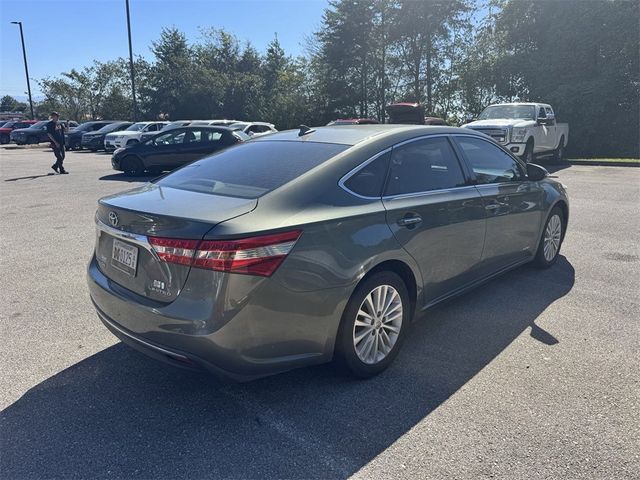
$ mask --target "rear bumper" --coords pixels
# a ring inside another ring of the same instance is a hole
[[[246,381],[301,367],[327,362],[332,359],[336,332],[346,300],[343,288],[300,293],[285,290],[276,282],[269,281],[260,283],[248,276],[234,280],[235,285],[221,285],[221,291],[228,291],[219,302],[214,298],[203,298],[202,293],[190,296],[188,292],[192,289],[188,281],[180,295],[173,302],[166,304],[149,300],[119,286],[106,277],[100,270],[94,257],[88,267],[88,284],[91,297],[100,319],[110,331],[124,342],[151,357],[179,367],[206,370],[221,378],[236,381]],[[233,294],[233,290],[238,290],[236,299]],[[210,289],[209,297],[215,295]],[[255,282],[251,288],[249,282]]]

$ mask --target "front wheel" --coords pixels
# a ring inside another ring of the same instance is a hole
[[[141,160],[137,156],[129,155],[123,159],[123,170],[126,175],[131,176],[139,176],[143,175],[144,171],[144,165]]]
[[[526,163],[532,163],[534,160],[534,155],[533,153],[534,147],[532,142],[528,142],[526,146],[524,152],[522,156],[522,160]]]
[[[39,142],[38,138],[34,136],[29,136],[27,140],[27,143],[31,145],[36,144],[40,143]]]
[[[398,353],[411,319],[411,307],[408,292],[404,282],[398,275],[392,272],[379,272],[368,278],[357,287],[347,305],[343,314],[336,341],[336,363],[349,373],[360,378],[367,378],[379,374],[389,366]]]
[[[547,268],[551,266],[557,261],[564,235],[564,216],[562,210],[558,207],[554,207],[550,213],[544,228],[543,232],[534,261],[534,265],[541,268]]]

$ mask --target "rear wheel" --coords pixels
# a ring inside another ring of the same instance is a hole
[[[139,176],[143,175],[144,171],[144,165],[141,160],[137,156],[129,155],[124,158],[122,162],[123,170],[126,175],[133,176]]]
[[[394,272],[379,272],[368,278],[357,287],[347,305],[343,314],[336,341],[336,363],[349,373],[360,378],[367,378],[377,375],[388,367],[397,355],[409,325],[411,308],[408,291],[402,279]]]
[[[544,228],[543,232],[534,261],[534,265],[543,268],[547,268],[551,266],[557,261],[564,235],[564,216],[562,210],[558,207],[554,207],[550,213]]]

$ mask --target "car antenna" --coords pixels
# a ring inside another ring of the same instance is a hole
[[[300,129],[298,135],[298,136],[302,136],[315,132],[316,130],[305,125],[300,125],[299,128]]]

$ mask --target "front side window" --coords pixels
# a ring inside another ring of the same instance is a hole
[[[486,184],[506,182],[519,181],[525,177],[521,167],[517,161],[497,146],[492,144],[487,141],[470,137],[456,137],[456,141],[464,153],[474,172],[476,179],[479,184]]]
[[[544,107],[540,107],[538,114],[538,118],[546,118],[547,115],[546,114]]]
[[[350,191],[362,196],[369,197],[380,197],[381,195],[387,172],[389,160],[391,156],[391,152],[387,152],[377,158],[369,163],[344,182],[344,186]]]
[[[153,138],[150,142],[157,146],[162,145],[172,145],[179,144],[183,143],[185,136],[185,130],[173,130],[171,131],[157,136]]]
[[[384,195],[399,195],[459,187],[465,185],[465,179],[455,154],[447,138],[443,137],[436,137],[412,142],[393,149],[388,183]]]

